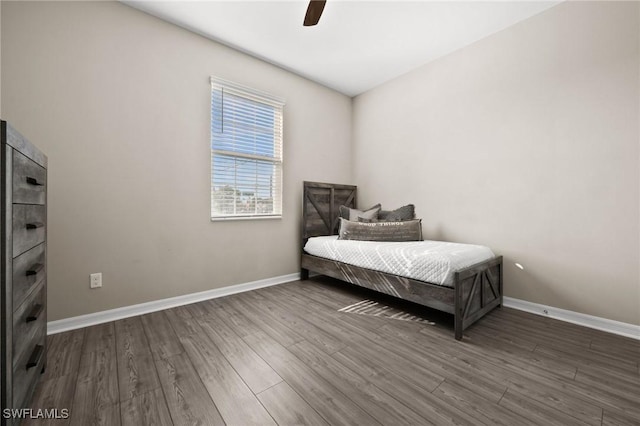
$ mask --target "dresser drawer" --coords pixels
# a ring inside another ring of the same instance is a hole
[[[37,341],[38,336],[46,331],[46,304],[44,286],[41,284],[38,289],[27,298],[27,300],[14,311],[13,320],[13,360],[14,367],[28,350],[33,346],[33,342]]]
[[[19,152],[14,150],[13,159],[13,203],[34,204],[44,205],[46,200],[46,170],[42,167]]]
[[[20,306],[27,296],[33,289],[44,277],[46,273],[45,244],[41,244],[13,259],[13,310]]]
[[[35,205],[29,205],[13,204],[13,257],[16,257],[29,249],[41,243],[45,240],[45,230],[46,210],[45,206]]]
[[[46,337],[43,329],[42,332],[29,348],[13,367],[13,408],[24,408],[29,403],[28,399],[33,391],[37,380],[39,378],[46,359],[45,340]]]

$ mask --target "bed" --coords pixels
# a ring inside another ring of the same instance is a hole
[[[357,186],[304,181],[301,259],[301,280],[309,279],[309,272],[314,272],[452,314],[454,318],[454,335],[456,340],[462,340],[464,330],[495,308],[502,305],[503,283],[502,256],[482,253],[481,246],[459,245],[453,249],[474,248],[474,254],[465,257],[466,264],[472,259],[480,260],[469,265],[454,261],[447,269],[446,274],[425,274],[408,277],[400,265],[386,269],[373,266],[375,259],[365,262],[343,253],[343,257],[329,256],[337,238],[339,223],[339,207],[342,205],[356,209]],[[408,245],[400,248],[389,245],[389,250],[405,250],[395,258],[407,258],[407,253],[411,248],[409,243],[395,243],[395,246]],[[368,244],[379,257],[382,244]],[[308,247],[315,255],[304,250],[310,239],[315,248]],[[362,250],[362,246],[353,241],[353,252]],[[393,251],[386,255],[390,262],[377,262],[393,264]]]

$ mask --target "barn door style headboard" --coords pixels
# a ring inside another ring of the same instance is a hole
[[[342,205],[352,208],[356,208],[357,196],[357,187],[352,185],[346,185],[305,181],[303,192],[303,212],[302,235],[302,248],[306,242],[309,237],[333,235],[338,234],[339,216],[339,207]]]

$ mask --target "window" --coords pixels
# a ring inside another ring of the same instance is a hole
[[[281,218],[282,206],[282,119],[284,102],[272,96],[212,76],[211,84],[211,220],[238,218]]]

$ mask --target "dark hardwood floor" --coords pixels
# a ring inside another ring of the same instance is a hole
[[[22,424],[123,425],[342,425],[448,425],[640,425],[640,341],[633,340],[505,308],[493,312],[466,331],[462,342],[454,341],[452,317],[320,276],[305,282],[295,282],[50,336],[47,369],[34,395],[33,408],[69,408],[71,418],[57,421],[33,420]],[[378,302],[377,307],[343,312],[337,310],[367,299]],[[390,318],[384,312],[395,312],[397,318]],[[429,322],[411,320],[411,314]]]

